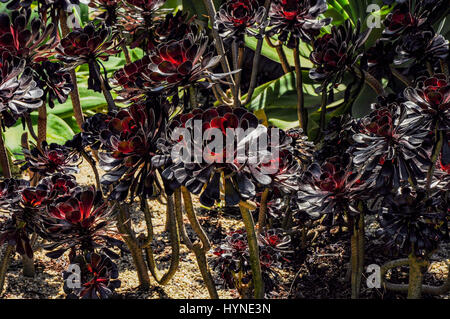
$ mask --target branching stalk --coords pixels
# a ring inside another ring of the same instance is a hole
[[[307,127],[308,115],[306,110],[304,106],[303,79],[302,76],[300,56],[299,49],[299,44],[297,43],[293,51],[294,62],[295,64],[296,81],[297,99],[297,113],[299,122],[299,126],[306,132],[307,131]]]
[[[106,79],[101,75],[100,68],[97,62],[93,60],[92,64],[92,68],[93,67],[96,74],[96,75],[100,81],[101,89],[104,96],[106,100],[108,107],[108,111],[112,111],[117,110],[117,106],[116,106],[113,98],[110,91],[109,90],[106,83],[105,84]]]
[[[3,134],[0,130],[0,164],[2,168],[3,176],[5,178],[11,178],[11,171],[8,157],[6,149],[3,138]]]
[[[11,259],[14,253],[15,247],[16,246],[7,244],[6,248],[1,260],[0,267],[0,295],[2,294],[5,281],[6,277],[7,270]]]
[[[254,290],[254,295],[255,299],[264,299],[264,283],[262,277],[261,267],[259,255],[259,248],[253,218],[248,209],[242,205],[240,205],[240,209],[247,235],[248,245],[250,257],[250,263],[252,271],[252,278]]]
[[[97,190],[101,192],[103,196],[103,194],[102,185],[101,185],[99,173],[97,168],[96,165],[95,161],[86,151],[82,150],[81,153],[83,157],[88,163],[90,165],[95,177]]]
[[[248,104],[251,100],[256,87],[256,83],[258,70],[261,54],[264,38],[264,33],[265,31],[262,27],[259,32],[259,36],[256,47],[253,61],[251,78],[249,87],[246,98],[242,105]],[[271,0],[266,0],[264,4],[266,11],[262,21],[266,21],[269,11]],[[209,0],[204,0],[207,1]]]
[[[208,265],[206,257],[206,253],[211,247],[208,237],[199,223],[195,214],[190,193],[183,185],[181,191],[187,216],[191,226],[194,231],[199,238],[201,243],[192,243],[189,239],[184,231],[181,232],[185,245],[194,252],[201,274],[210,295],[210,299],[218,299],[218,294],[210,271]],[[176,202],[178,201],[177,196],[181,196],[177,193],[175,194]],[[182,217],[178,216],[179,221],[181,218],[182,225],[184,225]],[[180,210],[178,204],[175,205]],[[180,211],[176,213],[180,216]]]
[[[82,125],[84,121],[83,113],[81,105],[78,87],[76,73],[74,69],[69,71],[71,79],[72,84],[74,89],[70,92],[70,96],[74,112],[74,116],[78,125],[80,130],[82,130]],[[59,15],[60,19],[60,24],[62,36],[63,37],[67,36],[70,32],[70,31],[67,25],[67,16],[65,11],[62,8]]]
[[[261,196],[261,200],[260,204],[258,220],[258,230],[260,234],[263,232],[266,222],[267,205],[269,192],[269,188],[265,188]]]
[[[225,51],[223,41],[218,32],[214,27],[215,21],[216,10],[214,6],[213,0],[203,0],[204,4],[207,9],[208,15],[211,21],[213,38],[214,38],[217,52],[222,56],[221,63],[223,69],[225,73],[230,73],[231,71],[227,57]],[[235,86],[234,80],[232,75],[230,74],[228,78],[231,85],[233,89]]]
[[[46,103],[44,102],[40,108],[38,110],[38,141],[37,139],[38,145],[42,145],[42,142],[46,140],[47,128],[47,114]]]
[[[144,258],[143,253],[138,244],[138,242],[132,231],[128,225],[128,217],[126,205],[122,205],[118,202],[119,209],[119,213],[117,217],[117,226],[125,242],[130,250],[136,269],[140,285],[140,287],[144,289],[148,289],[150,285],[150,278],[148,273],[148,269]]]
[[[179,263],[179,250],[180,244],[178,231],[177,226],[175,210],[175,206],[173,196],[169,196],[167,199],[166,216],[168,221],[171,246],[172,251],[169,269],[163,274],[159,271],[154,257],[154,253],[151,244],[148,245],[145,249],[146,251],[147,263],[149,267],[151,273],[155,279],[158,283],[163,285],[167,283],[175,274],[177,270]],[[154,238],[152,221],[150,216],[149,225],[149,232],[150,244]],[[147,203],[144,204],[148,207],[145,209],[149,209]]]

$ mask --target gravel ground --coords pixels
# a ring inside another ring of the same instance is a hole
[[[279,272],[278,290],[271,293],[271,298],[350,298],[350,288],[347,271],[349,258],[349,232],[334,234],[325,231],[323,226],[319,226],[317,239],[304,250],[298,249],[288,269]],[[138,279],[131,256],[127,253],[118,262],[121,283],[121,287],[116,290],[116,298],[156,299],[161,298],[189,298],[208,299],[209,295],[199,272],[194,254],[181,243],[179,269],[167,285],[160,285],[152,280],[152,287],[146,291],[138,289]],[[49,259],[40,247],[42,243],[38,241],[35,256],[36,277],[32,278],[22,276],[22,264],[20,256],[16,255],[9,266],[4,293],[0,297],[8,299],[27,298],[65,298],[61,273],[68,265],[67,254],[56,260]],[[208,234],[214,247],[229,230],[243,227],[237,213],[229,212],[206,211],[199,208],[198,202],[194,199],[200,222]],[[150,205],[153,215],[153,224],[157,246],[155,249],[157,262],[163,267],[169,267],[170,246],[164,231],[165,219],[165,206],[154,200]],[[446,263],[450,263],[450,244],[444,244],[434,256],[425,278],[427,284],[440,285],[447,276]],[[375,234],[379,224],[369,216],[366,221],[368,241],[375,249],[368,247],[366,264],[374,263],[381,264],[390,259],[380,247]],[[396,299],[405,298],[404,294],[397,294],[377,289],[366,289],[362,287],[361,297],[372,299]],[[84,173],[76,175],[79,184],[90,184],[95,180],[89,166],[83,163],[79,169]],[[407,283],[407,268],[401,267],[387,274],[392,283]],[[218,284],[218,293],[221,299],[239,298],[235,290],[225,289]],[[133,214],[133,222],[137,231],[146,229],[141,214]],[[450,293],[432,298],[450,299]],[[213,256],[209,252],[208,259]]]

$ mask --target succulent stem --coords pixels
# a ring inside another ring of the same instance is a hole
[[[74,116],[79,127],[82,131],[82,125],[84,121],[83,113],[81,104],[80,99],[77,81],[76,73],[74,69],[69,71],[71,79],[72,84],[74,89],[70,92],[70,96],[74,112]],[[60,24],[62,36],[63,37],[67,36],[70,32],[70,31],[67,25],[67,16],[65,11],[62,8],[60,11]]]
[[[304,106],[303,81],[301,69],[301,65],[299,49],[299,43],[297,43],[293,50],[293,54],[295,66],[296,79],[297,101],[297,112],[299,123],[299,125],[306,133],[307,129],[308,115],[306,110]]]
[[[34,262],[34,258],[30,258],[25,254],[21,256],[22,258],[23,274],[26,278],[27,277],[33,278],[35,275],[35,269]]]
[[[259,233],[262,233],[264,229],[266,222],[267,205],[269,192],[269,188],[265,188],[261,196],[261,200],[260,204],[258,220],[258,229]]]
[[[316,142],[319,142],[324,135],[324,133],[326,125],[326,115],[327,109],[326,111],[327,101],[327,85],[326,83],[322,92],[321,106],[320,115],[320,119],[319,130],[318,134],[316,138]],[[333,88],[330,89],[333,90]]]
[[[117,108],[117,107],[111,94],[111,93],[108,88],[106,83],[107,79],[102,76],[100,70],[99,64],[95,61],[93,61],[92,66],[93,67],[97,77],[100,81],[101,89],[104,96],[106,100],[108,107],[108,111],[110,112],[118,109]]]
[[[252,71],[249,88],[247,94],[247,96],[245,100],[242,104],[246,105],[251,101],[254,91],[256,87],[256,83],[259,65],[264,38],[264,32],[266,31],[262,27],[259,32],[258,39],[252,66]],[[271,2],[271,0],[266,0],[264,4],[266,11],[262,21],[265,21],[267,19]]]
[[[189,94],[190,108],[193,109],[197,108],[198,106],[196,92],[195,87],[191,86],[189,88]]]
[[[262,277],[261,267],[259,255],[259,247],[254,223],[253,218],[248,209],[242,205],[240,205],[240,209],[247,235],[248,245],[250,257],[250,263],[252,271],[252,278],[254,290],[254,295],[255,299],[264,299],[264,283]]]
[[[38,113],[38,139],[37,141],[38,145],[42,145],[42,142],[46,140],[47,128],[47,114],[46,103],[44,102],[40,108],[39,106]]]
[[[208,15],[210,19],[212,27],[212,32],[216,48],[217,51],[222,58],[221,61],[222,68],[225,73],[230,73],[230,69],[229,63],[225,53],[224,45],[222,39],[218,33],[218,31],[214,28],[216,11],[213,0],[203,0],[204,4],[207,9]],[[230,74],[228,78],[233,89],[235,86],[233,76]]]
[[[211,247],[208,237],[200,225],[196,217],[192,202],[191,196],[188,190],[182,185],[181,191],[187,216],[192,228],[199,238],[201,243],[192,243],[184,230],[179,231],[181,232],[184,243],[190,250],[194,252],[201,274],[210,295],[210,299],[219,299],[217,292],[211,273],[209,269],[206,257],[206,253]],[[180,227],[184,228],[184,224],[181,209],[181,199],[180,190],[175,191],[175,203],[177,214],[177,219]]]
[[[141,289],[148,289],[150,285],[150,279],[147,266],[145,262],[142,250],[139,246],[136,238],[128,226],[128,217],[126,205],[122,205],[118,202],[119,209],[119,213],[117,217],[117,225],[118,229],[123,236],[125,242],[130,250],[136,269]]]
[[[431,165],[427,173],[426,189],[429,194],[432,179],[433,175],[439,155],[442,149],[444,140],[443,131],[438,129],[438,128],[437,124],[435,130],[436,142],[432,153],[431,160]]]
[[[12,245],[7,244],[5,251],[1,260],[0,267],[0,296],[3,291],[3,287],[5,282],[7,270],[9,265],[10,259],[13,255],[15,247],[16,246]]]
[[[151,244],[145,248],[146,252],[147,262],[151,273],[155,279],[158,283],[163,285],[167,283],[175,274],[177,270],[179,263],[179,252],[180,244],[179,235],[177,227],[175,211],[175,207],[173,196],[168,196],[167,198],[166,217],[168,221],[171,246],[172,250],[170,264],[169,268],[167,272],[163,274],[160,273],[156,264],[153,251]],[[150,243],[153,239],[153,226],[150,217],[149,224],[149,231]],[[148,207],[147,202],[146,205]]]
[[[413,248],[413,252],[409,256],[409,274],[408,295],[408,299],[420,299],[422,294],[422,290],[423,270],[428,264],[425,260],[418,260]]]
[[[385,95],[385,91],[382,85],[377,79],[367,72],[366,71],[362,71],[356,67],[353,67],[353,70],[357,76],[361,79],[364,79],[364,82],[372,88],[376,94],[380,96],[384,96]]]
[[[2,168],[3,177],[6,178],[11,178],[11,171],[8,157],[6,149],[3,138],[3,132],[0,131],[0,164]]]
[[[364,262],[364,218],[363,213],[360,213],[357,223],[354,219],[353,222],[353,233],[351,237],[351,277],[352,295],[352,299],[357,299],[359,298],[361,282],[362,275]]]
[[[411,87],[412,85],[412,84],[409,80],[409,79],[404,76],[398,71],[393,67],[390,68],[393,75],[399,80],[407,87]]]
[[[285,53],[283,47],[282,43],[274,44],[272,42],[269,36],[266,36],[266,41],[269,46],[276,49],[278,56],[284,72],[286,74],[292,71],[288,61]]]
[[[242,74],[242,67],[244,59],[245,47],[242,45],[238,45],[236,41],[233,42],[233,47],[237,48],[232,51],[236,51],[236,61],[235,70],[241,70],[235,74],[235,82],[234,103],[234,107],[240,107],[241,105],[241,101],[240,97],[241,93],[241,87],[240,89],[241,84]]]
[[[381,278],[382,286],[386,289],[393,291],[400,292],[408,292],[409,288],[409,284],[395,284],[388,282],[385,278],[386,273],[390,269],[402,266],[410,265],[410,258],[404,258],[391,261],[390,261],[381,266]],[[450,263],[447,263],[447,277],[445,283],[439,286],[422,285],[422,293],[433,295],[437,295],[444,294],[450,290]]]
[[[97,190],[101,192],[103,196],[103,192],[102,187],[100,180],[98,169],[97,169],[95,161],[86,151],[82,150],[81,153],[83,157],[88,163],[90,165],[95,176],[96,182],[96,186]]]

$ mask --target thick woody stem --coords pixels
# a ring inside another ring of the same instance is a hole
[[[105,82],[106,80],[101,74],[99,64],[95,61],[92,62],[92,67],[93,67],[96,74],[96,75],[100,81],[101,89],[104,96],[106,100],[108,107],[108,111],[112,111],[117,110],[117,106],[116,106],[113,98]]]
[[[413,249],[411,254],[409,256],[409,272],[408,295],[407,299],[420,299],[422,294],[422,290],[423,272],[424,268],[429,264],[424,260],[420,260],[416,257]]]
[[[291,70],[291,69],[285,53],[283,47],[282,43],[274,44],[272,42],[270,38],[271,37],[266,36],[266,41],[269,46],[276,49],[278,56],[284,72],[286,74],[292,71]]]
[[[153,250],[151,246],[151,242],[154,236],[153,231],[153,227],[151,217],[149,221],[145,221],[149,223],[148,226],[150,244],[145,248],[146,252],[147,262],[150,271],[155,279],[158,283],[163,285],[167,283],[175,274],[177,270],[179,263],[179,248],[180,244],[179,237],[176,220],[175,210],[175,206],[173,196],[168,196],[167,200],[166,217],[168,221],[171,246],[172,250],[170,264],[169,268],[167,272],[162,274],[158,269],[154,256]],[[146,202],[146,206],[148,206]]]
[[[443,131],[438,129],[438,126],[436,126],[435,131],[436,141],[431,158],[431,165],[427,173],[426,189],[429,194],[432,179],[433,175],[439,155],[441,152],[444,143],[444,135]]]
[[[236,70],[241,70],[236,74],[235,79],[236,86],[235,84],[234,104],[234,108],[235,106],[236,108],[241,106],[241,98],[240,100],[241,94],[241,90],[240,85],[241,87],[242,71],[242,64],[243,66],[245,47],[242,45],[237,48],[237,59]]]
[[[216,10],[214,6],[213,0],[203,0],[208,12],[208,15],[210,19],[212,27],[212,32],[217,52],[222,56],[221,63],[224,73],[230,73],[230,68],[228,60],[226,56],[223,41],[218,32],[214,27],[215,21]],[[228,78],[231,84],[232,88],[236,87],[235,86],[234,80],[231,73]]]
[[[408,292],[409,288],[409,284],[395,284],[388,282],[385,278],[387,271],[394,268],[402,266],[406,266],[410,264],[410,258],[402,258],[404,259],[399,259],[388,262],[381,266],[381,270],[380,270],[382,285],[385,289],[398,292]],[[444,294],[450,290],[450,262],[447,266],[447,277],[445,283],[439,286],[422,285],[422,293],[427,294],[433,295],[437,295]]]
[[[269,192],[269,188],[265,188],[261,196],[261,200],[260,204],[258,220],[258,232],[261,234],[263,232],[266,222],[267,205]]]
[[[6,277],[7,270],[9,265],[10,259],[13,255],[14,253],[15,247],[16,246],[7,244],[6,248],[1,260],[0,265],[0,295],[2,294],[5,281]]]
[[[385,91],[381,83],[374,77],[369,73],[365,71],[364,70],[362,74],[359,68],[354,67],[353,69],[355,73],[360,79],[364,78],[365,83],[369,85],[374,91],[377,95],[381,96],[385,96]]]
[[[117,217],[117,226],[125,242],[130,250],[136,269],[140,285],[140,287],[144,289],[148,289],[150,285],[150,278],[148,273],[148,269],[143,255],[142,249],[140,248],[138,243],[130,228],[128,226],[128,215],[125,206],[118,203],[119,209],[119,213]]]
[[[4,179],[5,178],[11,178],[11,171],[8,157],[5,145],[4,146],[3,134],[0,130],[0,162],[2,169]]]
[[[304,106],[303,81],[301,69],[300,55],[299,50],[299,44],[297,43],[293,51],[293,54],[295,66],[296,79],[297,101],[297,113],[299,122],[299,126],[306,132],[307,128],[308,115],[306,110]]]
[[[254,290],[254,299],[264,299],[264,282],[262,278],[262,274],[260,261],[259,254],[259,247],[254,223],[253,218],[248,209],[242,205],[240,205],[240,209],[247,235],[248,245],[250,257],[250,263],[252,271],[252,278]]]
[[[38,110],[38,141],[37,139],[38,145],[42,145],[42,142],[46,140],[47,128],[47,112],[46,105],[44,102],[43,104]]]
[[[407,87],[411,87],[412,85],[412,84],[409,80],[409,79],[404,76],[397,70],[393,67],[390,68],[393,75],[399,80]]]
[[[70,96],[74,112],[74,116],[78,125],[80,130],[82,130],[82,125],[84,121],[82,109],[80,99],[77,81],[76,73],[74,69],[69,71],[69,72],[73,86],[73,90],[70,92]],[[67,25],[67,16],[64,10],[60,9],[60,24],[62,36],[63,37],[67,36],[70,32],[70,31]]]
[[[353,223],[353,233],[351,237],[351,267],[352,271],[351,275],[352,299],[356,299],[359,298],[363,268],[364,252],[364,218],[362,212],[358,217],[358,221],[354,220]]]
[[[245,105],[249,103],[249,101],[251,101],[254,91],[256,87],[256,83],[259,65],[264,38],[264,33],[265,31],[262,27],[259,32],[259,37],[258,39],[252,66],[252,71],[249,88],[246,99],[243,103]],[[266,10],[262,21],[266,21],[267,17],[268,17],[269,9],[271,2],[271,0],[266,0],[264,6]]]
[[[210,271],[208,265],[206,257],[206,253],[211,247],[208,237],[200,225],[196,217],[194,210],[190,193],[183,185],[181,191],[187,216],[191,226],[194,231],[199,238],[201,243],[192,243],[184,230],[180,231],[183,237],[183,241],[188,248],[194,252],[201,274],[210,295],[210,299],[219,299],[218,294]],[[179,191],[176,191],[175,196],[178,223],[181,223],[178,227],[184,227],[180,205],[176,202],[181,202],[181,198]]]
[[[96,165],[95,161],[86,151],[82,150],[81,153],[83,157],[88,163],[90,165],[95,177],[97,190],[101,192],[103,196],[103,194],[102,185],[101,185],[99,173],[97,168]]]

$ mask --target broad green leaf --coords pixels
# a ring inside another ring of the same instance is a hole
[[[301,66],[305,68],[311,68],[314,66],[309,59],[309,56],[311,52],[310,46],[305,43],[301,43],[299,48],[300,54],[300,58]],[[279,63],[280,61],[278,54],[275,48],[269,46],[266,41],[264,41],[261,53],[264,56],[274,61]],[[245,42],[246,46],[253,50],[256,50],[257,42],[257,38],[245,36]],[[291,66],[295,66],[293,54],[293,50],[290,49],[285,46],[283,46],[288,62]]]
[[[59,117],[52,114],[48,114],[47,123],[47,141],[50,143],[57,143],[62,144],[73,137],[74,133],[70,126],[63,120]],[[20,122],[12,127],[7,129],[5,133],[5,146],[13,153],[16,158],[23,158],[19,155],[22,151],[21,146],[21,135],[28,130],[23,130],[22,124]],[[37,115],[33,114],[32,113],[31,118],[33,123],[33,127],[36,133],[37,131]],[[28,135],[29,139],[34,141],[29,134]]]
[[[79,88],[80,100],[82,106],[83,112],[86,112],[87,110],[94,109],[106,106],[106,101],[104,97],[101,93],[96,92],[87,89],[87,81],[78,81]],[[47,107],[48,113],[51,114],[57,115],[62,118],[68,118],[73,116],[73,108],[70,95],[66,102],[62,104],[55,104],[55,108],[51,109]]]

